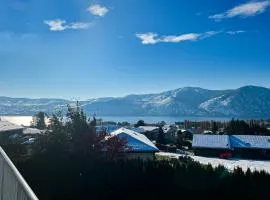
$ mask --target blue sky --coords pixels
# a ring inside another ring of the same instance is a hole
[[[266,0],[255,1],[239,0],[199,0],[94,0],[0,0],[0,96],[25,97],[48,97],[86,99],[95,97],[114,96],[120,96],[137,93],[153,93],[188,86],[196,86],[211,89],[221,89],[236,88],[245,85],[257,85],[270,87],[270,1]]]

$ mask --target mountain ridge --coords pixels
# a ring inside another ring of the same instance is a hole
[[[263,118],[270,117],[270,88],[248,85],[236,89],[218,90],[211,90],[198,87],[188,87],[180,88],[159,93],[145,94],[133,94],[122,97],[113,97],[93,98],[88,100],[80,101],[81,105],[88,115],[95,113],[99,116],[111,115],[112,116],[216,116],[239,117],[258,117]],[[39,111],[43,111],[49,113],[53,113],[59,110],[65,110],[67,104],[73,103],[74,101],[58,98],[41,98],[37,99],[25,98],[15,98],[0,96],[0,115],[32,115]]]

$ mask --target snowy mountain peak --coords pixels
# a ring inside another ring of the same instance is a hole
[[[156,94],[130,95],[119,98],[99,98],[82,101],[81,104],[84,110],[90,115],[94,113],[100,116],[104,115],[125,116],[209,116],[218,116],[241,117],[249,117],[270,118],[270,89],[256,86],[245,86],[237,89],[225,90],[209,90],[197,87],[185,87]],[[66,104],[71,103],[71,101],[56,99],[32,99],[16,98],[0,97],[0,115],[32,115],[39,111],[44,111],[50,113],[60,110],[66,109]]]

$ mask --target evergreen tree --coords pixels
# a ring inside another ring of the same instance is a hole
[[[212,131],[213,133],[217,133],[218,129],[217,123],[214,121],[212,124]]]
[[[35,127],[42,130],[46,129],[46,126],[45,119],[47,115],[43,112],[38,112],[34,117],[34,127]]]
[[[165,135],[163,130],[162,127],[159,127],[159,132],[157,137],[157,141],[155,141],[159,144],[166,144]]]
[[[144,121],[143,120],[139,120],[135,125],[135,127],[144,126],[146,125]]]

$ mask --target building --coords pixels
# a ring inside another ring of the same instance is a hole
[[[3,145],[7,143],[10,139],[15,138],[19,135],[22,135],[24,127],[17,125],[7,121],[0,121],[0,144]]]
[[[230,140],[228,135],[206,135],[194,134],[193,137],[192,147],[194,150],[195,155],[212,156],[218,157],[221,153],[232,151],[231,150]]]
[[[121,128],[115,131],[110,134],[110,137],[115,137],[113,136],[124,138],[128,141],[127,142],[125,152],[128,157],[131,158],[135,158],[139,157],[145,159],[151,159],[154,157],[154,153],[159,151],[159,149],[144,135],[134,131],[125,128]]]
[[[7,134],[22,133],[22,131],[24,128],[24,127],[17,125],[7,121],[1,121],[0,119],[0,133],[2,134],[4,134],[2,133]]]
[[[194,150],[195,154],[200,155],[214,156],[218,156],[222,153],[227,152],[231,152],[234,157],[248,158],[259,159],[270,159],[270,136],[250,135],[203,135],[195,134],[193,137],[192,147]]]
[[[236,157],[252,158],[261,159],[270,159],[270,136],[250,135],[233,135],[231,136],[230,137],[231,146],[233,149],[233,155]]]
[[[159,133],[159,127],[155,126],[139,126],[138,128],[142,130],[139,132],[147,136],[147,138],[149,138],[151,140],[156,140]]]

